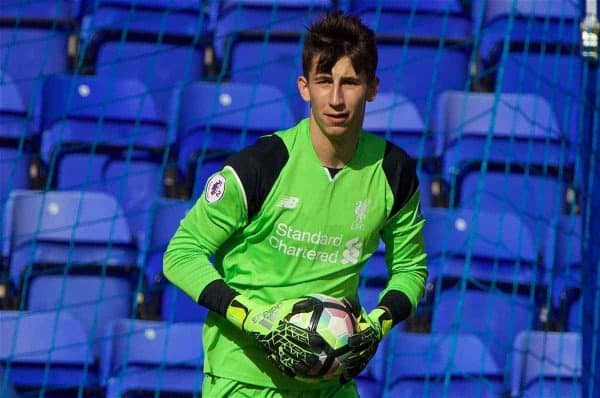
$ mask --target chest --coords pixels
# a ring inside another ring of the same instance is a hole
[[[376,168],[359,170],[343,169],[332,179],[323,167],[297,167],[283,172],[268,196],[262,210],[262,219],[267,228],[273,228],[279,235],[296,240],[308,240],[314,242],[326,243],[338,238],[343,239],[351,236],[365,242],[378,234],[379,230],[386,221],[389,197],[385,177]]]

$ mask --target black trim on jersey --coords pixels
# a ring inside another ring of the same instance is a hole
[[[382,298],[378,305],[389,309],[392,319],[392,325],[395,325],[400,322],[406,319],[411,314],[412,310],[412,306],[409,299],[403,292],[395,290],[389,290]]]
[[[205,307],[209,310],[213,311],[225,317],[228,307],[235,297],[239,295],[239,293],[230,287],[221,279],[217,279],[207,285],[203,290],[198,298],[197,303]]]
[[[417,190],[419,185],[416,170],[416,162],[402,149],[387,140],[386,144],[382,166],[388,182],[392,190],[394,198],[394,203],[389,217],[396,215],[401,208],[406,204]]]
[[[226,160],[225,165],[231,166],[235,171],[239,177],[243,186],[246,195],[248,210],[248,220],[258,213],[274,184],[282,169],[289,159],[289,154],[285,145],[281,139],[275,135],[270,135],[261,138],[254,144],[233,155]]]
[[[338,172],[342,170],[342,168],[340,168],[326,167],[329,173],[331,178],[333,179]]]

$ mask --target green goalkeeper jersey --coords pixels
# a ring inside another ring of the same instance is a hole
[[[418,183],[414,163],[405,152],[387,141],[365,132],[361,132],[356,152],[348,163],[333,178],[317,157],[309,133],[309,120],[305,119],[292,128],[263,137],[255,144],[232,156],[221,171],[210,177],[200,198],[182,221],[165,254],[164,271],[168,279],[197,301],[202,291],[209,283],[221,278],[231,287],[253,300],[267,304],[312,293],[322,293],[337,297],[357,297],[360,270],[383,239],[390,278],[380,297],[390,290],[402,291],[408,298],[414,309],[423,293],[427,273],[422,232],[423,220],[420,214]],[[205,373],[253,384],[291,390],[324,387],[318,384],[308,384],[285,376],[268,361],[255,340],[232,325],[220,315],[210,312],[204,326]]]

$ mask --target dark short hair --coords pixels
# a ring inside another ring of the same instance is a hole
[[[365,72],[368,80],[372,80],[375,76],[378,60],[377,50],[374,31],[360,21],[357,16],[336,11],[328,14],[316,21],[309,27],[304,43],[302,58],[303,75],[308,77],[315,56],[319,56],[317,67],[317,73],[329,73],[337,61],[344,56],[348,56],[357,74]]]

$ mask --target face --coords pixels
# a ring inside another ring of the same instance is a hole
[[[315,128],[330,139],[339,139],[349,136],[357,136],[362,128],[364,117],[366,101],[372,101],[377,94],[378,84],[377,77],[369,83],[364,72],[360,74],[356,73],[349,57],[345,56],[337,61],[329,73],[317,73],[317,66],[318,56],[314,56],[309,77],[303,76],[298,77],[298,88],[303,99],[311,104],[311,129]]]

